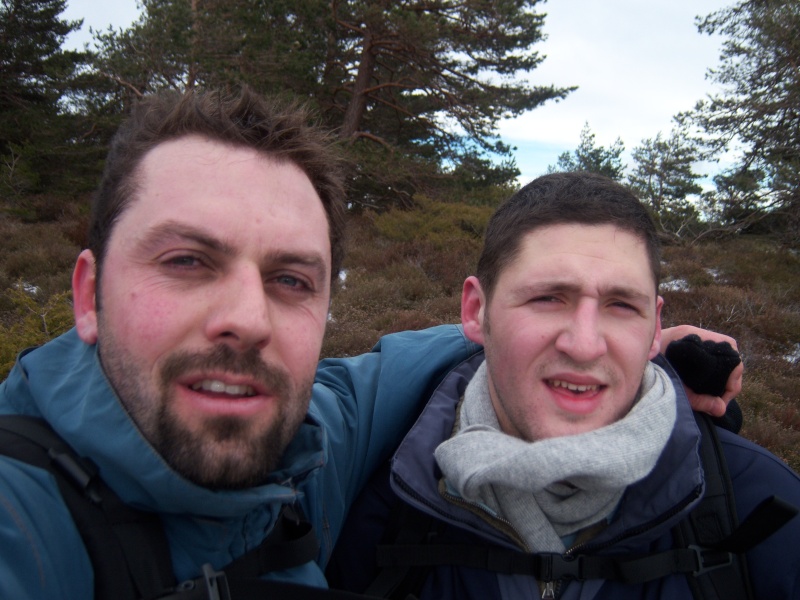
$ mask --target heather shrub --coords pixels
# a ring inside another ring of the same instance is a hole
[[[788,463],[796,471],[800,471],[800,417],[798,413],[798,399],[796,395],[788,399],[773,391],[768,374],[763,372],[749,372],[744,383],[740,402],[744,417],[744,423],[741,434],[745,437],[765,447]]]
[[[459,242],[481,240],[488,220],[493,211],[492,207],[439,202],[420,196],[415,197],[416,209],[409,211],[394,209],[376,216],[374,220],[378,233],[389,240],[398,241],[431,241],[437,249],[443,250],[458,247]]]
[[[336,296],[336,306],[348,305],[352,308],[368,310],[390,310],[394,308],[411,308],[418,302],[435,293],[424,273],[415,265],[404,263],[392,263],[375,275],[359,269],[348,271],[347,279],[343,289]],[[335,306],[332,312],[336,313]]]
[[[62,235],[60,226],[56,224],[36,224],[27,226],[8,220],[0,220],[0,239],[2,239],[3,251],[0,255],[0,272],[12,280],[21,279],[26,283],[37,287],[48,293],[56,293],[70,290],[71,271],[81,248]]]
[[[17,281],[14,285],[4,291],[5,300],[9,302],[16,319],[8,323],[0,321],[0,379],[4,379],[12,367],[18,353],[25,348],[42,344],[70,329],[73,323],[73,315],[70,291],[53,294],[46,302],[38,302],[35,296],[26,290],[22,281]]]
[[[354,310],[344,307],[341,311],[337,312],[337,316],[332,316],[327,325],[321,353],[322,357],[330,357],[353,356],[369,351],[374,345],[380,335],[365,322],[369,315],[363,311]]]
[[[726,333],[736,338],[745,368],[744,386],[739,398],[745,417],[742,435],[764,446],[785,460],[796,470],[800,470],[800,417],[800,359],[796,355],[800,338],[800,258],[768,238],[748,236],[692,246],[675,246],[664,249],[666,279],[680,279],[686,282],[686,288],[679,291],[664,291],[665,304],[663,315],[664,326],[687,323]]]

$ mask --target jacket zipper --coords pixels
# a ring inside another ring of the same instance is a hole
[[[486,509],[481,505],[451,494],[445,490],[441,492],[443,497],[450,502],[461,507],[476,513],[487,521],[494,522],[505,526],[505,533],[510,534],[514,534],[512,536],[524,550],[526,553],[530,553],[530,549],[520,537],[511,523],[506,519],[488,513]],[[544,586],[540,586],[542,600],[556,600],[560,595],[562,586],[560,581],[546,581],[538,582]]]
[[[541,596],[542,600],[553,600],[556,598],[555,591],[555,587],[553,582],[545,582],[545,588]]]
[[[508,520],[489,514],[483,506],[451,494],[443,489],[440,494],[449,502],[476,514],[488,522],[503,525],[499,529],[514,539],[524,552],[530,553],[530,549],[525,542],[521,539],[513,526]],[[538,582],[543,600],[554,600],[560,597],[563,587],[561,580],[555,581],[542,581]],[[436,514],[444,516],[438,509],[412,489],[401,479],[394,478],[395,483],[407,494],[421,504],[427,507]],[[458,520],[448,516],[449,520],[459,521]]]
[[[636,536],[649,530],[668,520],[685,509],[688,505],[700,496],[702,487],[701,485],[694,489],[694,493],[689,496],[681,503],[652,521],[641,525],[631,530],[626,531],[602,544],[593,546],[591,541],[576,545],[566,551],[564,556],[573,556],[580,551],[584,551],[588,549],[595,551],[601,550],[612,546],[624,539]]]

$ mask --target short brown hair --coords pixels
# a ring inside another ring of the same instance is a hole
[[[137,188],[136,173],[145,154],[163,142],[191,135],[200,135],[223,143],[250,148],[279,160],[289,161],[301,169],[310,180],[322,203],[327,216],[332,259],[331,281],[338,277],[344,256],[346,198],[344,160],[336,149],[331,134],[310,123],[310,110],[296,103],[288,104],[260,96],[245,87],[237,93],[229,95],[219,91],[162,91],[146,97],[135,105],[129,118],[120,128],[112,141],[101,183],[93,199],[89,235],[89,248],[95,255],[98,285],[109,238],[118,219],[132,200]]]
[[[523,187],[499,207],[489,220],[476,274],[488,301],[492,295],[500,274],[517,257],[523,237],[528,233],[542,227],[559,224],[572,224],[595,225],[610,224],[632,233],[645,243],[656,288],[660,280],[660,245],[654,223],[643,203],[626,187],[606,177],[588,172],[550,173],[538,178]]]

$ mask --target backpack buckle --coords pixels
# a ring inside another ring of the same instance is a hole
[[[688,549],[694,552],[696,559],[697,568],[691,573],[696,577],[717,569],[729,566],[733,563],[734,557],[732,553],[723,551],[706,548],[695,545],[689,545]]]
[[[229,587],[225,573],[221,571],[215,571],[211,565],[206,562],[202,568],[204,582],[208,600],[231,600]]]
[[[180,584],[170,593],[158,597],[159,600],[231,600],[230,592],[226,576],[223,571],[215,571],[208,562],[202,566],[202,576],[197,578],[185,581]]]

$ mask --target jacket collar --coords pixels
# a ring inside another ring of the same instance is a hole
[[[262,486],[236,491],[212,491],[189,482],[170,468],[144,438],[121,404],[101,368],[95,347],[82,343],[74,329],[56,340],[23,355],[5,385],[9,386],[0,402],[12,401],[11,410],[0,404],[0,411],[43,417],[80,455],[89,456],[99,467],[101,476],[123,500],[136,507],[161,512],[224,518],[241,516],[267,503],[292,501],[297,495],[296,486],[317,472],[324,462],[324,432],[317,421],[308,415],[269,482]]]
[[[682,385],[668,362],[660,357],[654,361],[669,373],[677,393],[677,416],[675,426],[663,452],[650,475],[627,489],[609,526],[590,543],[591,547],[602,547],[613,542],[615,552],[627,545],[638,546],[643,540],[658,537],[685,516],[701,497],[704,486],[699,451],[699,433]],[[392,461],[391,484],[395,492],[408,503],[453,525],[473,531],[495,543],[511,545],[510,539],[475,513],[443,499],[437,486],[442,475],[432,454],[440,442],[450,437],[454,426],[457,406],[473,374],[484,359],[483,353],[478,353],[454,369],[437,388],[417,421],[399,447]]]

